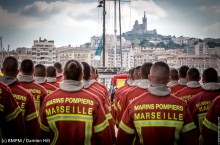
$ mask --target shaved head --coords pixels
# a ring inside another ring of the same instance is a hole
[[[37,64],[35,67],[35,72],[34,72],[36,77],[45,77],[46,75],[46,67],[42,64]]]
[[[4,74],[4,75],[14,77],[16,77],[18,73],[18,61],[15,57],[11,56],[7,56],[9,57],[6,57],[3,63],[3,66],[2,70]]]
[[[156,62],[156,64],[155,62],[151,68],[150,73],[150,74],[149,78],[153,85],[154,84],[164,84],[166,85],[169,81],[169,77],[170,71],[169,67],[166,63],[162,62]]]

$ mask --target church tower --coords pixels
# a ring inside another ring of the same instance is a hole
[[[143,30],[147,30],[147,23],[146,12],[144,11],[143,24],[142,23],[143,27]]]

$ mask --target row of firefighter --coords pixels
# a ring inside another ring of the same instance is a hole
[[[115,144],[120,145],[140,144],[153,145],[195,145],[199,144],[208,145],[213,145],[218,143],[218,117],[220,117],[220,86],[218,72],[213,68],[208,68],[200,75],[199,69],[182,66],[178,69],[171,69],[165,62],[155,62],[154,64],[147,62],[142,65],[130,69],[128,74],[115,75],[111,80],[112,85],[109,91],[104,84],[98,82],[98,70],[85,62],[80,62],[76,60],[69,60],[63,67],[58,61],[52,66],[45,67],[43,64],[34,65],[33,61],[29,59],[22,60],[20,66],[16,58],[9,56],[4,61],[1,68],[0,85],[0,115],[1,143],[23,144],[80,145],[86,145],[107,144],[111,145]]]

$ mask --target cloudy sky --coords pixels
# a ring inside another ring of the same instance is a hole
[[[12,50],[18,47],[31,47],[34,39],[45,38],[49,40],[54,40],[56,46],[64,46],[70,44],[74,46],[79,46],[79,45],[90,41],[90,37],[96,35],[102,35],[102,8],[97,8],[98,0],[40,0],[0,0],[0,34],[3,38],[3,44],[6,49],[9,44]],[[148,30],[157,29],[158,34],[166,35],[185,36],[203,38],[207,37],[220,38],[220,0],[129,0],[132,2],[122,2],[122,33],[132,29],[135,20],[142,21],[143,14],[145,10],[148,20]],[[114,2],[106,2],[106,12],[107,10],[106,19],[107,34],[113,34],[114,32],[113,10]]]

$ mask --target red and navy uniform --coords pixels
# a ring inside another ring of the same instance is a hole
[[[220,109],[220,96],[218,96],[218,97],[214,99],[210,108],[209,111],[208,111],[203,123],[202,132],[203,141],[202,145],[216,145],[220,142],[218,142],[219,136],[218,137],[219,127],[218,129],[219,125]]]
[[[108,103],[105,98],[104,95],[95,90],[95,87],[93,82],[89,81],[85,81],[83,82],[84,84],[84,89],[90,93],[93,95],[91,96],[96,96],[100,101],[104,109],[106,116],[106,117],[108,120],[111,131],[111,134],[113,138],[112,139],[114,143],[115,141],[115,123],[110,113],[109,107],[111,107],[108,104]]]
[[[26,130],[27,138],[31,139],[35,139],[37,136],[37,131],[39,130],[38,115],[35,106],[32,94],[20,85],[16,78],[11,77],[7,76],[2,76],[4,77],[0,77],[0,81],[1,81],[8,85],[11,90],[12,94],[22,111],[22,113],[24,120]],[[35,128],[32,127],[35,126]]]
[[[112,139],[108,121],[105,114],[101,104],[97,98],[87,91],[83,89],[83,85],[81,82],[69,80],[64,80],[61,84],[59,89],[46,97],[44,100],[41,110],[41,116],[40,114],[41,124],[41,131],[40,135],[42,139],[49,138],[52,144],[57,144],[55,145],[61,144],[82,145],[87,144],[96,145],[112,145]]]
[[[117,112],[116,111],[117,121],[120,122],[123,114],[127,107],[130,103],[131,102],[135,99],[142,94],[147,92],[148,85],[150,84],[150,81],[146,79],[143,79],[142,81],[141,79],[137,86],[133,87],[130,89],[121,94],[121,97],[118,98],[118,102],[120,102],[118,104],[119,108]]]
[[[12,95],[10,89],[4,84],[0,82],[0,124],[1,134],[0,138],[2,142],[3,140],[1,139],[23,139],[26,137],[24,121],[22,116],[22,112],[16,101]]]
[[[184,88],[185,86],[186,88],[187,80],[184,78],[182,78],[178,80],[178,84],[171,86],[170,85],[171,93],[172,94],[174,94],[178,91]]]
[[[59,88],[60,85],[57,81],[56,83],[56,78],[54,77],[47,77],[47,83],[48,83],[56,87],[57,88]]]
[[[192,82],[188,82],[186,87],[176,92],[175,95],[176,96],[178,97],[186,102],[194,95],[196,95],[196,94],[201,92],[202,90],[201,84],[199,82],[195,81],[190,81]]]
[[[189,110],[194,122],[199,130],[201,134],[201,129],[203,121],[209,108],[210,107],[213,100],[219,95],[220,95],[220,84],[216,83],[205,83],[203,87],[202,85],[202,91],[199,93],[193,96],[188,102],[188,106]]]
[[[120,123],[119,128],[118,135],[116,141],[116,145],[122,145],[120,144],[127,145],[133,143],[139,145],[139,144],[162,145],[186,144],[189,145],[198,145],[198,133],[195,125],[188,111],[186,103],[183,101],[170,94],[171,91],[168,89],[166,85],[151,85],[148,89],[149,93],[145,93],[140,96],[130,103],[125,112]]]
[[[26,75],[22,75],[18,77],[19,81],[20,81],[20,85],[29,91],[30,91],[33,96],[36,108],[36,109],[39,115],[40,109],[40,107],[43,101],[47,94],[46,91],[46,89],[38,84],[34,82],[34,78],[31,76]]]

